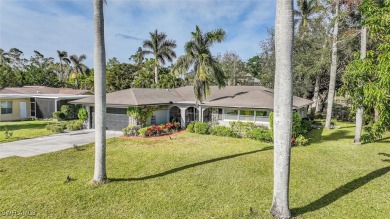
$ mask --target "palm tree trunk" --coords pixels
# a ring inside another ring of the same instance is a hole
[[[331,121],[333,105],[334,98],[335,92],[336,77],[337,69],[337,49],[338,31],[339,11],[339,0],[336,0],[336,5],[335,20],[333,34],[332,50],[331,67],[330,78],[328,94],[327,107],[327,112],[326,119],[325,128],[331,128]]]
[[[291,144],[292,120],[292,58],[293,36],[293,0],[277,0],[276,5],[275,38],[275,56],[276,58],[274,98],[274,182],[273,199],[270,213],[277,218],[291,218],[289,206],[289,186],[290,166]]]
[[[103,4],[103,0],[94,0],[94,33],[95,37],[94,46],[94,66],[95,72],[94,76],[95,98],[95,164],[93,182],[102,182],[107,179],[106,172],[106,63],[104,37],[104,25]]]
[[[354,142],[355,144],[359,144],[361,143],[360,141],[363,123],[363,118],[364,110],[363,106],[361,106],[357,109],[356,114],[356,120],[355,133]],[[367,29],[364,27],[362,27],[361,34],[361,59],[365,59],[366,58],[366,54],[367,36]]]

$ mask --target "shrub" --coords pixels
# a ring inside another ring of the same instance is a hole
[[[258,128],[256,128],[247,132],[246,137],[249,138],[256,140],[268,142],[271,142],[273,140],[272,131],[268,129]]]
[[[65,128],[64,126],[66,126],[66,123],[50,123],[52,124],[48,124],[46,127],[46,129],[52,131],[54,133],[61,133],[63,132]]]
[[[141,128],[138,130],[139,136],[144,137],[146,137],[148,127],[143,127],[145,128]]]
[[[131,125],[133,124],[129,125],[127,126],[129,127],[127,127],[123,129],[122,128],[123,134],[123,135],[128,136],[137,136],[139,135],[139,131],[141,127],[137,125]]]
[[[208,123],[199,122],[195,122],[194,127],[194,132],[200,134],[208,134],[209,132],[208,133],[210,126]]]
[[[310,122],[310,121],[306,119],[302,119],[301,124],[301,132],[302,134],[306,134],[312,130],[312,122]]]
[[[296,139],[295,137],[295,141],[296,145],[300,146],[304,146],[308,144],[309,143],[308,139],[306,139],[303,135],[299,135]]]
[[[63,105],[62,107],[61,105],[61,109],[60,111],[65,114],[65,119],[68,120],[77,119],[77,114],[79,106],[73,105]]]
[[[222,125],[220,126],[216,126],[209,129],[210,134],[213,135],[219,136],[232,137],[237,137],[237,136],[234,131],[230,128],[226,126],[222,126]]]
[[[194,123],[192,122],[187,126],[186,130],[191,133],[194,133]]]
[[[292,137],[296,138],[298,135],[302,134],[301,124],[302,120],[298,113],[295,113],[294,111],[292,121],[293,122],[292,127]],[[270,126],[273,133],[274,114],[272,111],[270,114]]]
[[[63,112],[57,111],[58,112],[53,112],[53,119],[55,119],[59,121],[65,120],[66,118],[65,114]]]
[[[78,112],[78,118],[83,121],[86,121],[88,117],[88,111],[83,107],[79,109]]]
[[[81,120],[77,120],[73,121],[68,122],[67,126],[66,124],[67,130],[72,131],[81,130],[83,127],[83,121]]]
[[[229,122],[229,124],[232,129],[236,134],[237,135],[241,137],[245,137],[246,136],[246,132],[254,129],[255,128],[255,124],[252,122],[251,122],[233,121],[231,122]]]

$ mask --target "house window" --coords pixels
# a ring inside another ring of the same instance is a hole
[[[218,108],[218,120],[222,120],[223,116],[223,110],[220,108]]]
[[[268,112],[266,111],[256,111],[256,116],[268,116]]]
[[[31,112],[30,110],[31,116],[32,117],[36,117],[36,107],[35,98],[30,98],[30,106]]]
[[[12,101],[1,101],[1,114],[12,114]]]
[[[255,123],[256,122],[269,122],[269,112],[267,111],[256,111]]]
[[[245,121],[252,121],[253,123],[254,119],[254,111],[252,110],[240,110],[240,120]]]
[[[238,110],[230,109],[225,109],[225,119],[228,120],[238,120]]]

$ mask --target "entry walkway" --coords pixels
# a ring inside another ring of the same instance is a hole
[[[94,142],[95,138],[95,130],[91,129],[84,130],[76,131],[71,132],[56,134],[48,136],[5,143],[0,144],[0,159],[12,156],[29,157],[42,154],[71,148],[75,145],[82,145]],[[116,131],[107,131],[106,134],[107,138],[117,137],[122,135],[122,132]]]

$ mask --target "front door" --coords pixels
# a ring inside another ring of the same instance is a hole
[[[27,118],[26,102],[20,102],[20,118],[23,119]]]

